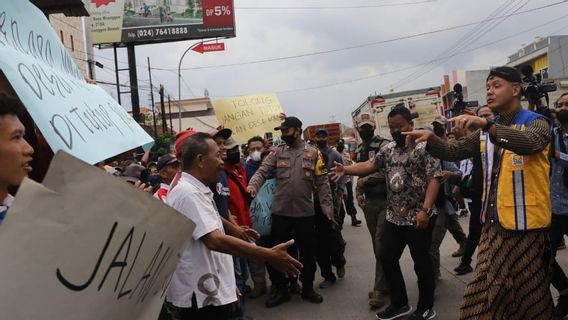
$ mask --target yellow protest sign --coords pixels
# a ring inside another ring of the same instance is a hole
[[[214,101],[213,105],[218,122],[226,128],[230,128],[233,132],[233,137],[241,143],[245,143],[250,137],[259,136],[264,137],[265,133],[269,132],[274,133],[274,128],[279,126],[281,122],[279,116],[283,111],[276,94],[272,93],[244,96],[226,98]]]

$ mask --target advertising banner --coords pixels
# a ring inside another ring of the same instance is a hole
[[[217,100],[212,102],[218,123],[226,128],[230,128],[233,132],[233,137],[240,143],[246,143],[248,139],[254,136],[264,137],[266,133],[274,133],[274,128],[281,124],[280,115],[283,111],[277,96],[273,93],[263,94],[233,97]]]
[[[53,151],[63,150],[83,160],[92,164],[140,146],[151,147],[153,140],[119,104],[105,91],[96,85],[88,84],[66,49],[42,12],[30,2],[26,0],[4,1],[0,10],[0,68],[49,144]]]
[[[88,0],[88,8],[90,13],[91,31],[93,44],[130,43],[152,43],[183,40],[222,37],[235,37],[234,11],[233,0]]]
[[[134,187],[123,180],[60,151],[56,155],[42,185],[26,178],[22,184],[13,203],[0,229],[0,279],[3,294],[0,300],[0,318],[14,320],[45,319],[104,320],[157,320],[170,279],[177,265],[179,256],[190,237],[195,226],[193,222],[143,191]]]

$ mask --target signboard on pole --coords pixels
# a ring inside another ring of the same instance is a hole
[[[171,276],[177,265],[179,256],[196,226],[191,221],[173,209],[164,205],[149,194],[134,187],[119,178],[110,175],[63,152],[58,152],[42,185],[29,179],[25,179],[0,229],[0,279],[3,294],[0,300],[0,318],[14,320],[42,319],[107,320],[157,320]]]
[[[101,88],[87,83],[80,71],[41,11],[26,0],[5,1],[0,12],[0,68],[51,147],[54,151],[63,150],[83,160],[92,164],[142,145],[150,147],[154,141],[116,101]]]
[[[220,37],[235,37],[234,13],[233,0],[92,0],[87,0],[90,16],[92,40],[93,44],[132,43],[153,43],[184,40]]]
[[[194,51],[202,54],[208,52],[213,52],[224,51],[225,47],[224,43],[213,43],[209,44],[201,43],[192,49]]]
[[[218,122],[218,123],[232,130],[234,138],[241,143],[245,143],[250,138],[254,136],[259,136],[264,137],[266,133],[274,133],[274,128],[281,124],[280,115],[283,111],[276,94],[272,93],[263,94],[244,96],[226,98],[218,100],[212,102]]]

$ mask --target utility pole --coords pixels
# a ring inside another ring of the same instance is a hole
[[[151,99],[152,111],[153,125],[154,133],[157,137],[157,126],[155,110],[155,104],[153,92],[153,88],[151,72],[150,61],[149,57],[147,57],[148,67],[149,78],[150,88],[150,95]]]
[[[164,93],[164,89],[163,85],[160,84],[159,95],[160,93],[161,112],[162,123],[163,133],[161,134],[165,134],[167,131],[167,125],[165,113]]]
[[[135,52],[135,44],[127,44],[127,50],[129,69],[130,84],[131,104],[132,109],[133,117],[137,123],[140,123],[140,110],[139,97],[137,75],[136,63]]]
[[[171,106],[171,102],[170,95],[168,95],[168,105],[169,113],[170,129],[172,136],[173,134],[173,126],[172,119]]]

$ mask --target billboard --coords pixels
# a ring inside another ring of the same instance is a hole
[[[92,39],[93,44],[138,43],[152,43],[183,40],[222,37],[235,37],[234,11],[233,0],[88,0]]]

